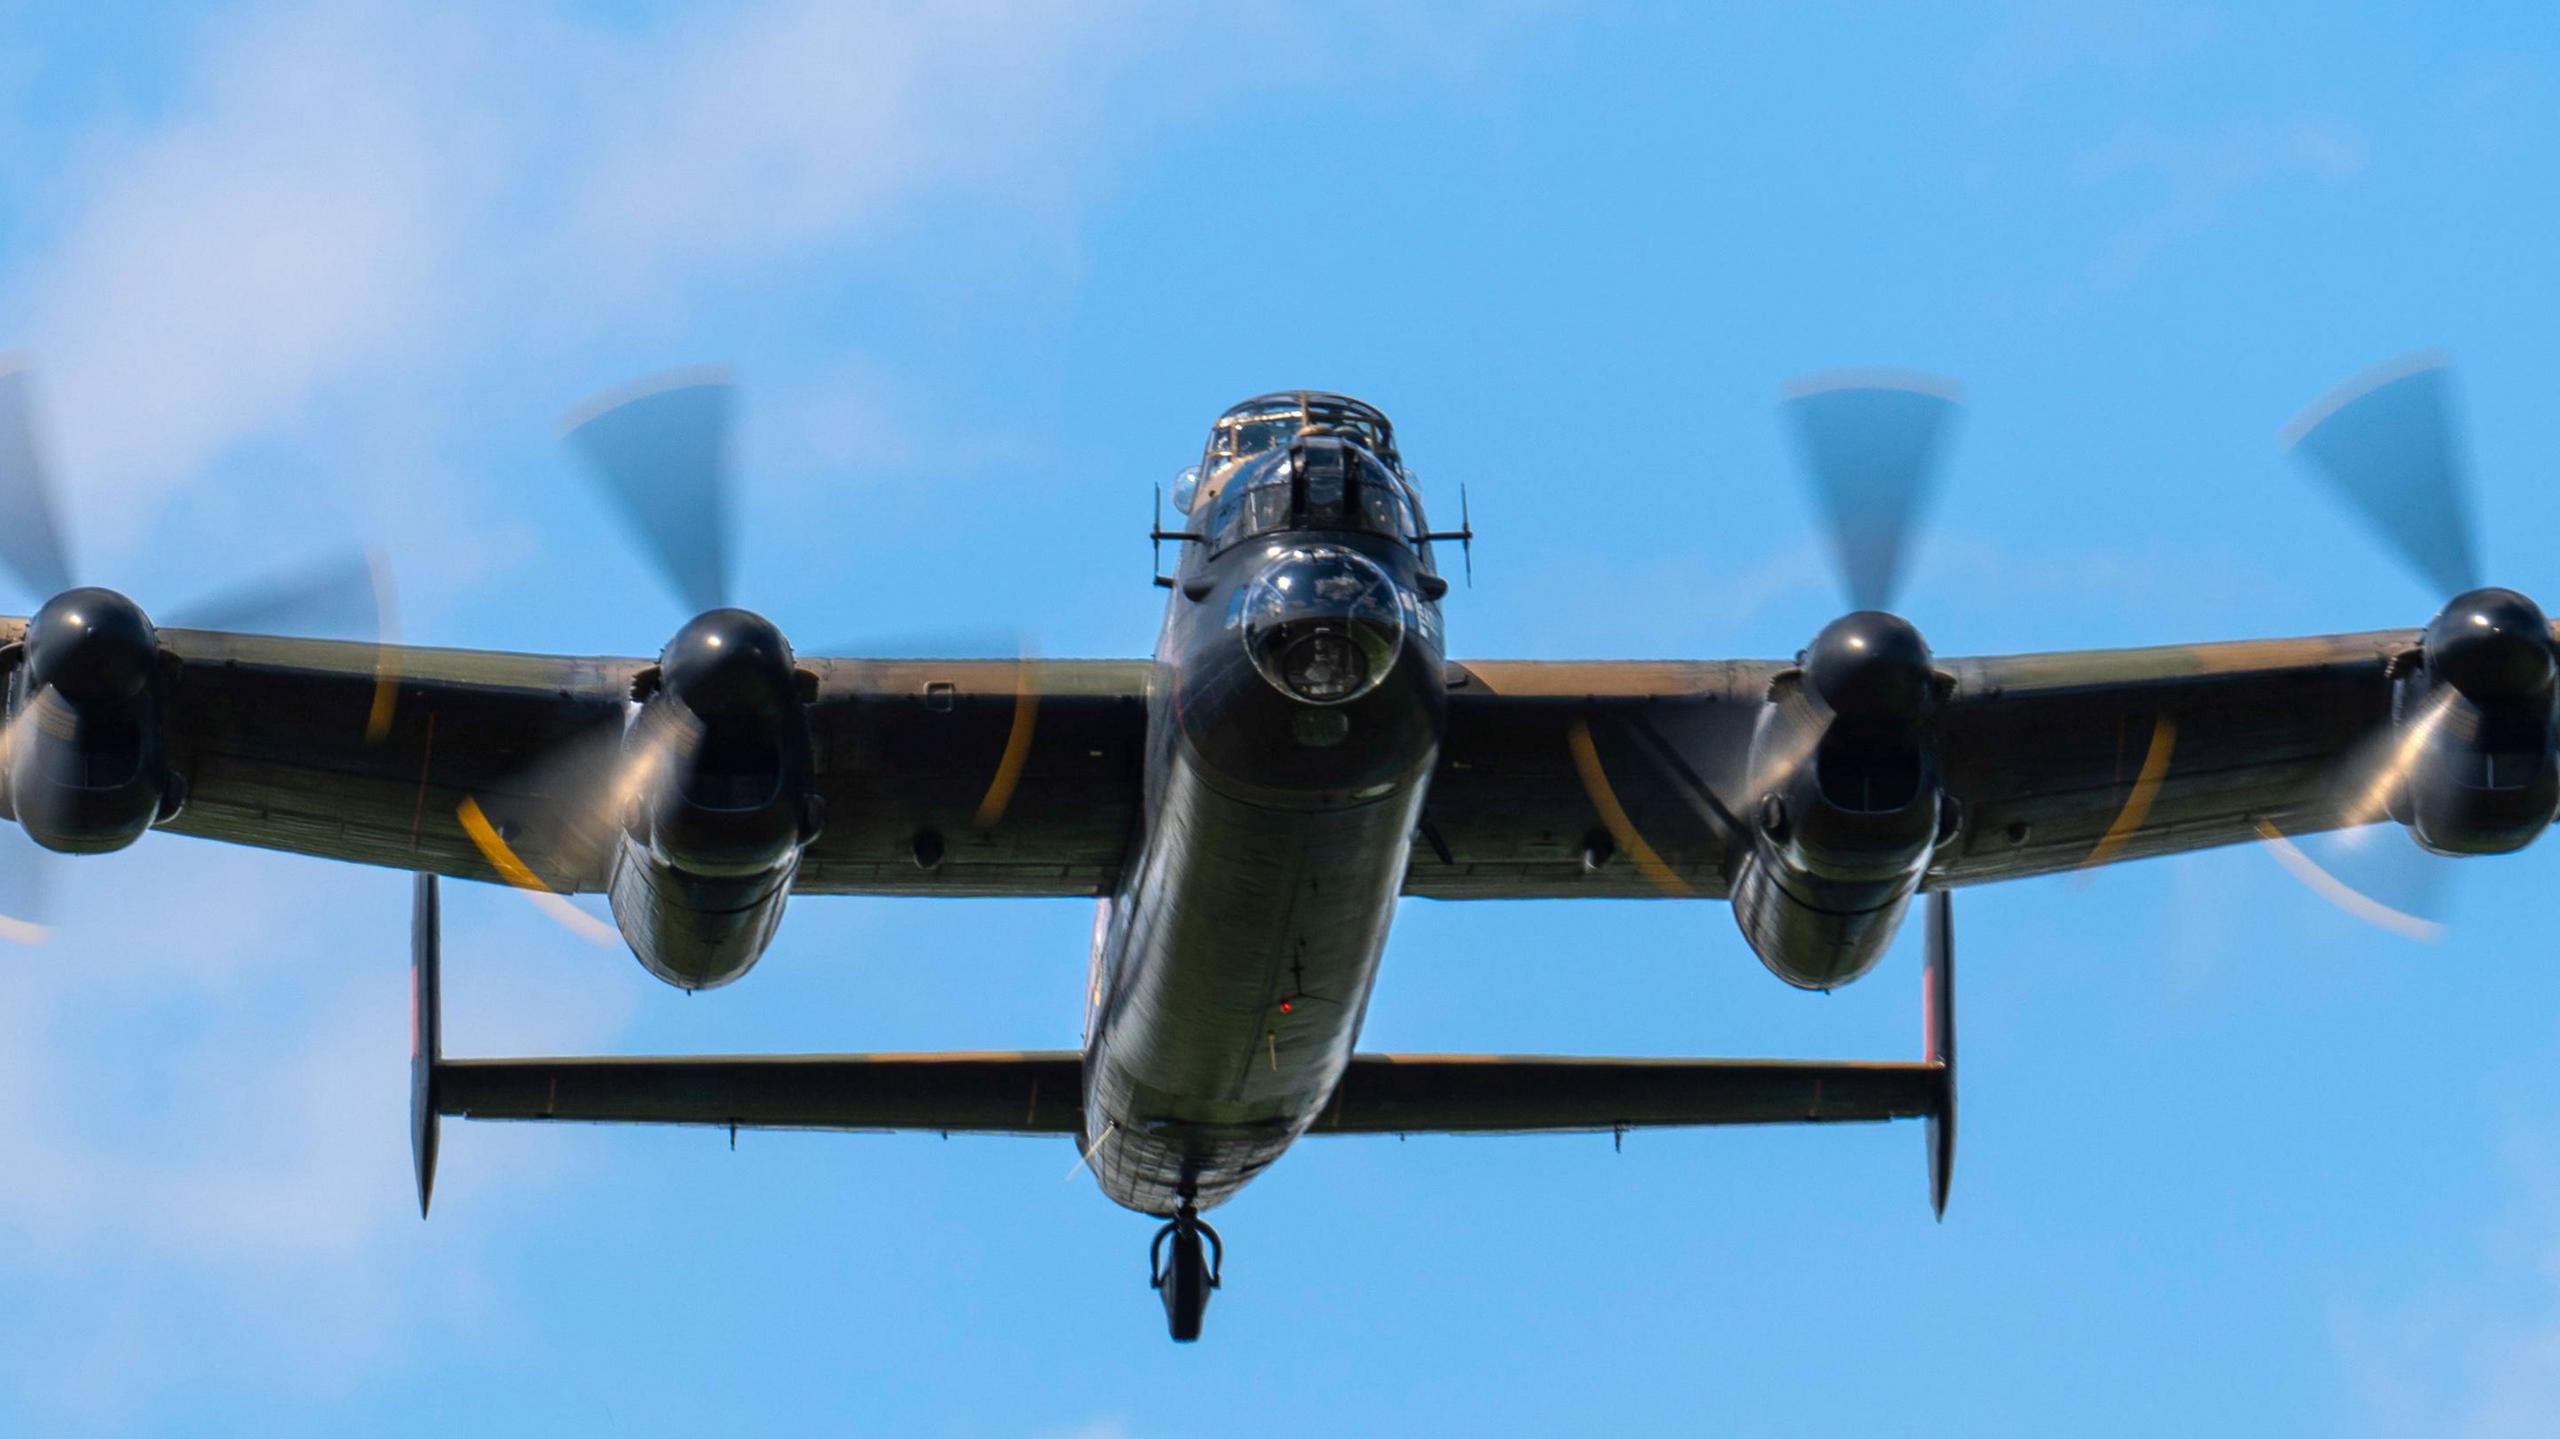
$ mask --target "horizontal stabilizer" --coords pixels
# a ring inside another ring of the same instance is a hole
[[[593,1058],[443,1061],[436,1068],[435,1103],[443,1114],[480,1119],[687,1124],[749,1128],[1074,1135],[1083,1132],[1081,1057],[1072,1051],[891,1055]],[[1359,1055],[1311,1133],[1365,1134],[1587,1132],[1650,1127],[1886,1120],[1934,1115],[1945,1100],[1944,1070],[1932,1063],[1404,1055]]]
[[[599,1058],[447,1061],[441,1066],[436,1098],[445,1114],[478,1119],[557,1120],[861,1131],[919,1131],[1071,1135],[1081,1133],[1081,1056],[1071,1051],[874,1055]]]
[[[1423,1055],[1356,1056],[1336,1096],[1310,1133],[1498,1133],[1585,1132],[1654,1127],[1869,1121],[1922,1117],[1934,1112],[1942,1091],[1940,1069],[1926,1063]]]

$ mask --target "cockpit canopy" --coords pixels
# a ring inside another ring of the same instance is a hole
[[[1176,504],[1212,555],[1254,536],[1283,530],[1358,531],[1386,536],[1415,547],[1427,569],[1431,560],[1418,498],[1397,454],[1392,426],[1381,410],[1345,395],[1300,391],[1268,394],[1233,406],[1214,423],[1202,465],[1186,472],[1176,489]]]
[[[1282,530],[1364,531],[1419,545],[1422,528],[1402,479],[1377,456],[1346,436],[1300,434],[1279,447],[1242,460],[1208,506],[1206,522],[1197,526],[1213,554],[1251,536]]]
[[[1393,469],[1402,470],[1391,424],[1382,412],[1361,400],[1328,392],[1298,391],[1264,395],[1232,406],[1214,424],[1202,466],[1205,475],[1286,444],[1300,434],[1337,434],[1361,445]]]

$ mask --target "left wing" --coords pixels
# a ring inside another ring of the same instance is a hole
[[[1944,661],[1957,683],[1938,724],[1948,790],[1964,803],[1962,828],[1932,863],[1932,887],[1972,884],[2259,839],[2262,823],[2292,835],[2338,825],[2338,762],[2388,720],[2391,663],[2418,642],[2413,630],[2322,637]],[[1728,893],[1727,842],[1763,790],[1747,772],[1751,737],[1772,682],[1787,666],[1774,662],[1493,662],[1465,664],[1450,691],[1449,731],[1404,892],[1444,898],[1712,896]]]

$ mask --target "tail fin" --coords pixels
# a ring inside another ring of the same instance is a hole
[[[414,876],[412,930],[412,1038],[410,1124],[415,1177],[422,1219],[429,1210],[440,1138],[436,1091],[441,1053],[440,906],[436,875],[423,872]]]
[[[1928,893],[1925,924],[1927,961],[1924,979],[1925,1060],[1940,1070],[1940,1097],[1926,1123],[1931,1201],[1934,1214],[1942,1221],[1952,1183],[1956,1136],[1956,1053],[1953,962],[1954,943],[1951,895],[1943,889]]]

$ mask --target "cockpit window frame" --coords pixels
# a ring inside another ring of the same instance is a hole
[[[1204,558],[1213,558],[1247,541],[1271,534],[1311,528],[1332,533],[1363,533],[1384,536],[1412,549],[1425,573],[1435,573],[1418,498],[1399,467],[1349,435],[1300,434],[1286,451],[1269,451],[1235,462],[1236,470],[1225,476],[1207,514],[1194,523]],[[1338,514],[1323,524],[1311,524],[1311,487],[1303,441],[1309,438],[1333,440],[1351,453],[1342,467]],[[1385,515],[1371,501],[1372,493],[1383,493]],[[1275,452],[1285,457],[1277,460],[1265,458]]]
[[[1208,467],[1241,462],[1268,450],[1241,451],[1235,441],[1247,426],[1294,422],[1296,434],[1346,434],[1402,475],[1392,422],[1374,407],[1346,396],[1304,390],[1261,396],[1233,406],[1213,423],[1209,444],[1204,451],[1203,464]]]

